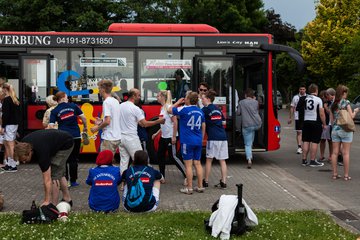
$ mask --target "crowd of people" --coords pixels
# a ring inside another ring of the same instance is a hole
[[[127,101],[121,103],[112,96],[113,82],[109,80],[102,80],[98,83],[99,93],[103,99],[102,117],[96,119],[95,124],[89,131],[93,133],[101,132],[101,141],[100,150],[96,160],[96,167],[90,169],[86,183],[91,186],[88,203],[90,208],[95,211],[110,212],[118,210],[120,203],[119,189],[122,193],[124,209],[133,212],[146,212],[156,210],[159,203],[160,185],[166,183],[166,162],[170,161],[175,164],[184,177],[184,186],[179,189],[181,193],[190,195],[194,192],[203,193],[209,185],[209,180],[213,159],[219,160],[222,178],[214,186],[223,189],[227,188],[227,175],[228,143],[224,126],[226,122],[223,113],[214,103],[217,93],[204,82],[199,84],[198,92],[188,91],[173,104],[170,90],[158,91],[157,100],[161,106],[158,119],[150,121],[145,119],[144,111],[139,106],[141,95],[139,90],[135,88],[129,89]],[[62,200],[73,204],[68,188],[78,186],[78,155],[80,151],[81,135],[87,133],[87,120],[82,111],[77,105],[69,102],[67,94],[60,91],[46,99],[49,108],[44,115],[43,123],[44,129],[33,132],[25,136],[20,142],[16,142],[18,125],[20,124],[20,103],[12,86],[0,78],[1,87],[0,98],[2,104],[1,131],[0,140],[5,147],[4,163],[2,170],[8,172],[16,172],[18,162],[28,162],[36,158],[41,169],[44,186],[44,200],[41,205],[57,204],[62,191]],[[339,85],[336,90],[329,88],[318,96],[318,87],[314,84],[310,84],[307,95],[305,86],[299,87],[299,93],[292,99],[289,124],[295,119],[297,146],[296,152],[302,156],[302,166],[321,167],[324,161],[331,161],[333,170],[333,179],[338,179],[337,161],[340,152],[344,163],[344,179],[349,181],[349,155],[353,134],[336,124],[340,109],[346,109],[353,118],[358,111],[358,107],[353,111],[346,99],[348,90],[345,86]],[[252,147],[256,131],[261,127],[262,121],[259,112],[259,104],[254,95],[254,89],[245,89],[245,98],[238,102],[236,113],[239,117],[244,141],[247,166],[250,170],[253,163]],[[149,163],[149,157],[140,132],[145,129],[160,123],[160,129],[151,136],[152,140],[158,139],[157,156],[159,170],[154,169]],[[204,136],[207,136],[205,171],[200,163]],[[114,154],[120,151],[120,167],[115,166]],[[197,176],[197,183],[193,184],[193,165]],[[326,141],[329,146],[329,157],[325,158]],[[320,145],[320,159],[316,160],[319,143]],[[79,118],[83,126],[81,134],[78,122]]]
[[[344,171],[343,179],[346,181],[351,180],[349,173],[350,159],[350,149],[353,138],[353,131],[347,129],[340,125],[338,121],[340,117],[340,110],[345,110],[352,119],[359,112],[359,108],[352,109],[350,103],[347,99],[349,90],[345,85],[340,85],[335,89],[331,88],[319,92],[317,84],[311,84],[308,88],[308,94],[306,94],[306,88],[304,85],[300,86],[298,94],[293,97],[291,104],[290,115],[288,121],[289,125],[294,117],[297,145],[296,153],[302,155],[302,166],[319,167],[324,166],[324,162],[329,162],[332,166],[332,179],[336,180],[343,177],[338,172],[338,166],[344,166]],[[328,158],[325,157],[325,152],[326,142],[328,142]],[[318,147],[320,143],[320,156],[317,161]]]
[[[186,84],[178,84],[185,87],[177,96],[178,100],[173,105],[171,91],[167,90],[159,91],[157,99],[161,106],[158,120],[149,121],[145,119],[145,114],[139,106],[141,96],[139,90],[135,88],[129,89],[127,101],[121,103],[112,96],[113,81],[109,80],[103,80],[98,83],[99,93],[103,99],[102,108],[102,118],[97,118],[93,127],[88,130],[94,133],[101,131],[101,141],[100,150],[96,160],[96,167],[90,169],[86,183],[91,186],[89,196],[89,207],[95,211],[111,212],[119,209],[120,197],[118,190],[123,191],[123,198],[124,210],[138,212],[154,211],[158,206],[160,194],[160,184],[165,182],[166,157],[177,166],[184,178],[184,187],[180,188],[180,192],[189,195],[195,191],[201,193],[209,186],[209,178],[213,159],[218,159],[221,167],[221,178],[215,187],[226,189],[227,171],[226,160],[228,156],[228,144],[224,127],[225,119],[221,111],[213,104],[216,94],[205,82],[200,84],[197,92],[186,90]],[[0,137],[5,147],[4,164],[1,171],[10,172],[16,172],[19,162],[25,163],[36,159],[41,170],[44,186],[44,200],[40,205],[57,204],[60,199],[72,205],[72,200],[68,188],[78,186],[78,155],[80,151],[81,135],[87,133],[87,120],[81,109],[75,104],[70,102],[66,93],[61,91],[47,97],[46,102],[49,108],[44,112],[43,125],[44,129],[32,132],[23,137],[20,142],[16,142],[17,134],[17,129],[20,123],[20,103],[11,85],[7,83],[5,79],[0,79],[1,83],[0,99],[2,104],[2,124]],[[139,130],[159,124],[160,130],[152,135],[151,139],[160,138],[157,153],[159,171],[149,165],[149,157],[145,147],[141,144],[143,140]],[[141,198],[141,203],[137,203],[129,198],[134,198],[133,188],[138,187],[133,179],[140,179],[144,194]],[[206,133],[208,137],[206,152],[206,165],[204,179],[201,160],[202,145]],[[120,167],[115,166],[114,154],[119,150],[120,154]],[[197,186],[193,188],[193,166],[195,167],[197,178]],[[83,125],[81,134],[79,123]]]

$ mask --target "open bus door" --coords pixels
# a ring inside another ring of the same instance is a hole
[[[23,121],[20,127],[20,134],[22,135],[34,130],[41,129],[43,128],[42,124],[42,120],[46,107],[45,99],[49,95],[50,77],[50,63],[51,55],[47,54],[20,54],[19,57],[20,65],[19,88],[22,111],[22,117]]]
[[[197,89],[200,82],[207,82],[210,88],[214,89],[217,93],[214,104],[220,108],[226,120],[226,125],[225,129],[228,137],[229,154],[236,152],[244,152],[244,145],[239,124],[239,116],[235,115],[239,100],[244,98],[243,94],[246,88],[250,88],[254,89],[256,93],[256,97],[259,102],[259,111],[263,123],[266,123],[268,110],[266,106],[266,101],[265,94],[268,87],[267,80],[266,55],[253,55],[249,56],[243,55],[228,55],[226,56],[195,56],[193,65],[194,69],[194,74],[193,89]],[[253,146],[253,151],[265,151],[267,142],[266,137],[267,125],[263,124],[261,128],[256,133]]]
[[[199,83],[203,82],[207,82],[210,88],[217,92],[217,96],[213,102],[222,112],[225,118],[226,122],[225,129],[228,137],[229,151],[234,150],[235,138],[235,107],[237,103],[237,99],[235,93],[235,89],[231,86],[234,86],[235,76],[234,67],[235,57],[231,56],[195,56],[193,66],[194,71],[192,85],[193,83],[193,89],[197,89],[199,87]]]

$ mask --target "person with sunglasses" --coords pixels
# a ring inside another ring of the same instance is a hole
[[[204,106],[202,102],[202,96],[208,92],[209,88],[209,86],[207,82],[200,82],[199,85],[198,89],[198,93],[199,97],[198,104],[197,104],[199,108],[203,108]]]

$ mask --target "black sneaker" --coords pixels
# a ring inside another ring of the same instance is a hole
[[[226,183],[222,182],[222,180],[220,180],[219,184],[213,185],[218,188],[226,189],[227,187]]]
[[[2,167],[2,170],[6,172],[17,172],[17,167],[10,167],[9,165],[5,165],[7,166]]]
[[[324,164],[325,163],[321,163],[316,160],[311,160],[309,166],[312,167],[322,167]]]
[[[302,160],[302,164],[303,166],[307,166],[309,164],[307,160]]]
[[[203,187],[208,187],[208,182],[203,179]]]

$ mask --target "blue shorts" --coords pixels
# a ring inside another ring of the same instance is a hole
[[[333,142],[338,142],[351,143],[353,140],[353,132],[347,132],[342,129],[338,129],[336,130],[332,130],[332,132],[331,137]]]
[[[187,160],[199,160],[201,159],[201,155],[202,147],[201,145],[197,145],[181,144],[181,153],[184,161]]]

